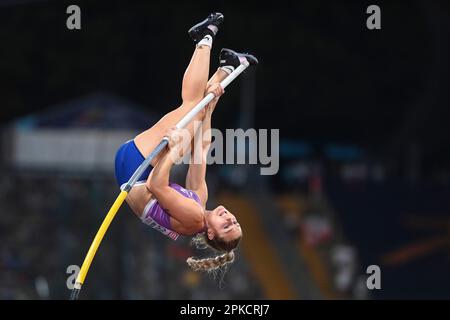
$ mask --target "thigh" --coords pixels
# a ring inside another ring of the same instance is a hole
[[[163,138],[167,131],[171,128],[175,127],[178,122],[191,110],[194,105],[183,105],[172,111],[167,114],[162,118],[153,126],[149,129],[143,132],[136,136],[134,140],[137,147],[142,154],[146,158],[160,142]],[[190,131],[192,138],[194,131],[193,121],[186,127]],[[199,112],[193,120],[199,120],[203,117],[203,113]],[[161,156],[159,156],[152,160],[152,165],[155,166]]]

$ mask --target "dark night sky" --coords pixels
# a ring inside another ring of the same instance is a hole
[[[361,1],[275,1],[267,3],[253,1],[235,2],[221,0],[180,2],[164,1],[38,1],[0,6],[1,38],[0,62],[2,107],[0,113],[2,123],[29,112],[100,90],[113,92],[162,113],[179,104],[182,76],[194,46],[186,33],[188,28],[212,11],[222,11],[225,16],[225,21],[214,44],[211,71],[217,67],[217,57],[221,47],[251,51],[261,60],[256,72],[257,98],[256,126],[262,128],[281,128],[281,136],[320,141],[354,142],[386,152],[412,140],[431,146],[430,153],[441,159],[440,150],[448,141],[449,73],[448,52],[450,5],[447,1],[376,1],[382,10],[382,30],[371,31],[366,28],[366,7],[373,2]],[[229,127],[235,122],[238,106],[239,89],[230,87],[223,101],[229,110],[218,111],[216,127]],[[82,9],[82,31],[70,31],[65,28],[67,4],[77,3]]]

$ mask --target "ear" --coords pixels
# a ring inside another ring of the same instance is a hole
[[[209,240],[213,240],[215,236],[215,235],[212,229],[210,228],[208,228],[207,231],[207,235]]]

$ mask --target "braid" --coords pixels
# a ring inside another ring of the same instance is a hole
[[[212,271],[220,268],[228,264],[233,262],[235,257],[234,251],[231,251],[217,256],[213,258],[195,259],[192,257],[188,258],[186,262],[194,271]]]
[[[204,249],[209,247],[215,250],[223,253],[214,257],[201,259],[196,259],[193,257],[188,258],[186,262],[194,271],[206,271],[208,272],[217,270],[226,265],[234,262],[235,256],[234,251],[238,245],[240,241],[241,237],[235,239],[227,242],[220,238],[208,239],[206,232],[201,234],[197,234],[190,243],[199,249]]]

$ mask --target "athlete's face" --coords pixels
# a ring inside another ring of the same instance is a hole
[[[206,213],[206,218],[208,226],[208,236],[211,240],[216,236],[226,241],[230,241],[236,239],[242,235],[242,231],[240,226],[235,216],[231,213],[223,206],[219,206],[207,214]]]

